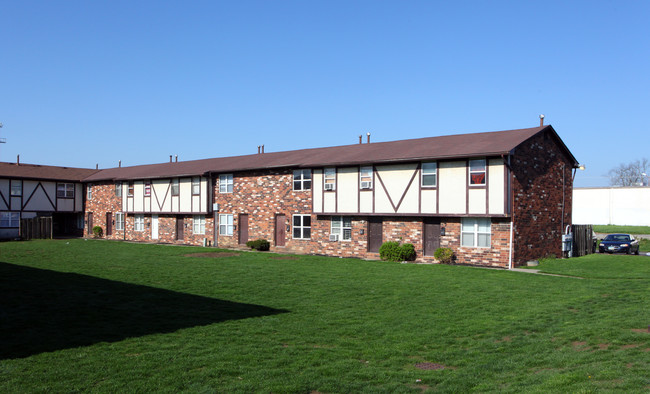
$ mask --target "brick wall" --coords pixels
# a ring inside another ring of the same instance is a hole
[[[539,134],[525,142],[516,149],[511,165],[513,170],[513,180],[514,246],[514,263],[521,266],[530,260],[542,258],[550,255],[561,256],[561,236],[565,226],[571,224],[572,190],[572,163],[561,150],[559,143],[549,131]]]

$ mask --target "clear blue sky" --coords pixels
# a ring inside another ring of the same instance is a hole
[[[577,174],[575,186],[607,186],[606,174],[612,166],[650,156],[650,1],[380,1],[20,1],[0,0],[0,122],[5,123],[0,133],[8,142],[0,145],[0,161],[14,161],[19,153],[22,162],[83,167],[109,167],[165,162],[173,154],[184,160],[257,153],[257,145],[264,144],[267,152],[357,143],[359,134],[371,132],[373,142],[470,132],[493,131],[537,126],[542,112],[586,170]]]

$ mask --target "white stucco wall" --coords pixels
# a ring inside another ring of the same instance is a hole
[[[590,224],[639,225],[650,226],[650,187],[631,187],[627,188],[620,187],[616,188],[573,188],[573,224]]]

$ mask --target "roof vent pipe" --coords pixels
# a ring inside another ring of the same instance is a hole
[[[261,152],[263,155],[264,151],[264,145],[261,145]]]
[[[178,155],[175,155],[175,162],[178,162]]]
[[[98,170],[98,163],[96,163],[96,170]]]
[[[370,137],[371,133],[369,131],[367,134],[367,143],[370,143]]]
[[[169,158],[169,162],[172,163],[172,155],[170,155]]]
[[[257,146],[258,152],[259,155],[261,152],[261,146],[259,145]]]
[[[118,163],[118,167],[122,168],[121,167],[121,160],[119,160]]]
[[[544,122],[545,115],[544,114],[540,114],[539,116],[540,120],[540,127],[543,127],[544,123]]]
[[[362,135],[359,135],[359,144],[362,144]]]
[[[20,156],[18,153],[17,158],[17,165],[20,165]]]

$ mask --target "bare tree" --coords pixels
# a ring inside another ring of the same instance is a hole
[[[650,176],[650,161],[646,158],[632,162],[628,164],[621,164],[617,167],[614,168],[609,171],[610,184],[613,186],[636,186],[647,185],[647,177]]]

